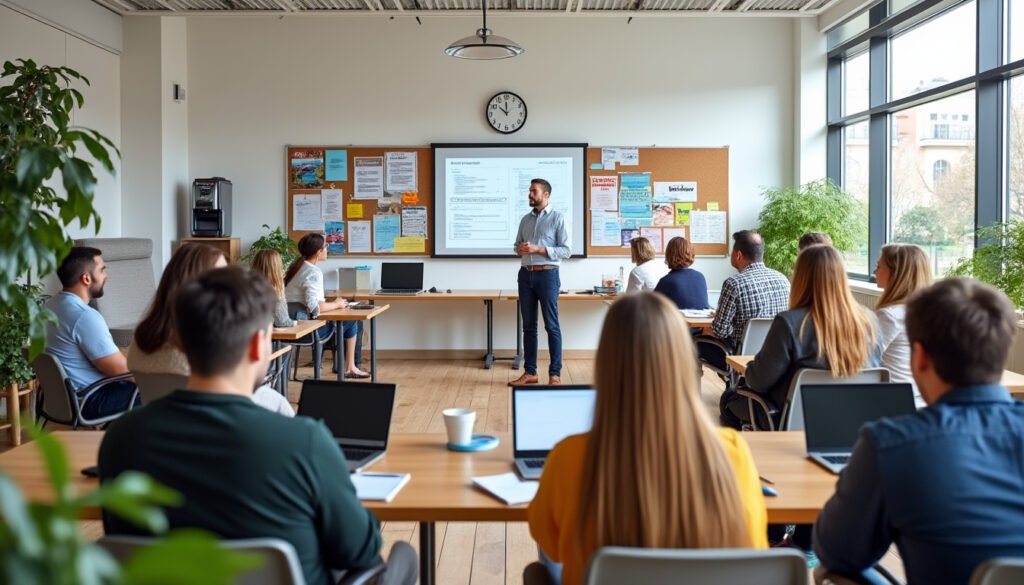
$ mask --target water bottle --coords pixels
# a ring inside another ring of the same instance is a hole
[[[615,282],[616,293],[621,294],[623,291],[625,276],[624,267],[620,266],[617,280]]]

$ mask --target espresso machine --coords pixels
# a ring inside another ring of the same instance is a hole
[[[231,214],[232,182],[222,177],[212,177],[214,178],[194,179],[192,187],[192,227],[191,232],[193,237],[229,237],[231,230]]]

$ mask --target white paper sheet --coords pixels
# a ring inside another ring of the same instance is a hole
[[[338,189],[325,189],[321,191],[322,199],[321,215],[324,222],[333,221],[343,221],[342,210],[342,190]]]
[[[668,182],[655,181],[654,184],[654,203],[661,203],[690,202],[697,202],[697,183],[692,181],[686,182],[680,182],[676,181]]]
[[[596,246],[620,246],[620,236],[621,227],[616,213],[612,212],[596,211],[591,211],[591,245]]]
[[[590,176],[590,209],[601,211],[616,211],[618,208],[618,184],[619,180],[618,176]]]
[[[348,228],[348,241],[349,253],[369,253],[371,249],[371,221],[349,221]]]
[[[409,482],[411,475],[407,473],[381,473],[365,472],[351,475],[350,478],[356,490],[357,497],[361,500],[390,502],[401,489]]]
[[[639,149],[635,147],[623,148],[618,149],[619,159],[620,166],[639,166]]]
[[[539,485],[539,481],[525,481],[520,479],[516,473],[511,472],[503,474],[488,476],[480,476],[472,478],[473,483],[510,505],[515,505],[530,502],[535,496]]]
[[[727,212],[721,211],[699,211],[695,210],[690,212],[690,226],[693,243],[709,243],[716,244],[727,243],[726,226],[726,220]]]
[[[620,160],[618,148],[606,148],[602,148],[602,163],[604,170],[615,170],[616,164]]]
[[[686,237],[686,229],[683,227],[675,227],[671,228],[663,228],[662,238],[665,245],[675,237]]]
[[[384,194],[384,157],[354,157],[353,162],[354,169],[353,178],[354,182],[353,197],[357,199],[378,199]]]
[[[417,191],[417,152],[386,152],[386,190],[398,192]]]
[[[293,220],[292,229],[296,231],[323,231],[324,227],[324,221],[321,215],[321,195],[317,194],[298,194],[293,197],[293,205],[292,216]]]
[[[402,221],[401,230],[402,236],[406,236],[427,237],[427,207],[413,207],[407,206],[402,209]]]
[[[640,227],[640,236],[648,239],[658,253],[664,253],[664,243],[662,233],[662,229],[657,227]]]

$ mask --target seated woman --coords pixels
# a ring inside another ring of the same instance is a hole
[[[348,305],[345,300],[326,301],[323,282],[323,272],[315,265],[327,258],[327,246],[325,237],[317,232],[303,236],[298,243],[298,249],[301,256],[291,263],[284,276],[286,301],[290,303],[300,303],[306,310],[291,314],[292,318],[303,319],[315,318],[321,312],[344,308]],[[356,367],[356,338],[358,331],[357,321],[340,321],[341,325],[339,329],[345,343],[345,377],[362,379],[371,378],[370,374],[363,371]],[[322,340],[329,336],[333,330],[333,322],[316,331]]]
[[[529,528],[549,566],[531,565],[523,576],[527,584],[551,582],[577,585],[582,582],[589,558],[599,547],[702,548],[766,547],[766,510],[757,472],[748,445],[735,430],[716,428],[701,400],[696,360],[678,360],[679,351],[695,352],[684,320],[674,305],[660,295],[642,292],[621,299],[612,305],[605,320],[597,352],[594,378],[597,395],[591,432],[565,438],[549,454],[536,496],[528,509]]]
[[[275,308],[273,327],[290,327],[295,325],[295,321],[288,314],[287,302],[285,298],[285,287],[283,277],[283,263],[280,255],[276,250],[264,249],[257,252],[253,258],[251,264],[252,270],[262,275],[270,284],[278,298],[278,302]]]
[[[172,303],[174,295],[183,283],[207,271],[227,265],[224,254],[214,247],[200,243],[189,243],[178,248],[165,268],[153,300],[142,320],[136,328],[128,352],[127,365],[135,373],[174,374],[185,376],[190,375],[190,368],[185,355],[176,345],[176,335],[173,329]],[[285,398],[270,386],[262,385],[253,392],[253,400],[260,406],[287,416],[294,416],[294,410]]]
[[[890,371],[892,382],[912,383],[918,408],[926,407],[910,371],[910,347],[905,330],[905,304],[908,297],[914,293],[931,285],[932,279],[930,264],[926,253],[920,247],[910,244],[889,244],[882,247],[876,270],[876,282],[883,292],[876,304],[882,365]]]
[[[790,298],[790,310],[777,314],[760,350],[747,367],[744,376],[747,387],[766,398],[769,403],[781,410],[785,403],[790,385],[797,371],[804,368],[830,370],[835,378],[849,377],[866,368],[880,366],[880,351],[875,319],[872,313],[856,302],[849,290],[845,267],[838,251],[827,245],[812,245],[801,252],[796,261]],[[722,424],[736,428],[750,422],[747,399],[734,394],[727,403],[722,404]],[[767,420],[758,425],[766,429]]]
[[[685,237],[673,237],[666,246],[665,261],[670,270],[668,274],[661,278],[654,290],[666,296],[675,303],[678,309],[710,309],[705,275],[689,267],[694,263],[695,254],[693,246]]]
[[[668,271],[666,264],[655,259],[656,253],[651,241],[644,237],[636,237],[631,242],[631,259],[636,266],[630,273],[626,293],[654,290],[661,278],[665,276]]]

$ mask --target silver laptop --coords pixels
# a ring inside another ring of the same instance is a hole
[[[524,479],[539,479],[544,463],[549,453],[558,442],[571,435],[588,432],[591,428],[596,392],[591,385],[568,385],[550,386],[531,385],[513,387],[512,393],[513,413],[513,447],[515,468]]]
[[[304,380],[297,415],[323,420],[343,451],[351,473],[361,471],[384,456],[387,446],[396,390],[396,384],[338,382],[323,380]]]
[[[381,287],[375,294],[388,295],[415,295],[421,293],[423,289],[423,276],[424,262],[383,262],[381,272]]]
[[[836,475],[846,466],[859,435],[859,431],[864,424],[881,418],[911,414],[916,412],[911,384],[868,383],[856,384],[801,385],[800,390],[802,398],[807,456]]]

